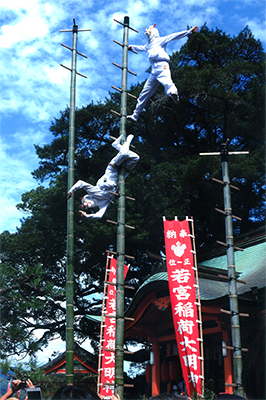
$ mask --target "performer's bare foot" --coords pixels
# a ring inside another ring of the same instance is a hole
[[[126,118],[128,119],[126,120],[129,120],[133,122],[137,122],[137,117],[133,114],[132,115],[128,115]]]
[[[121,135],[116,139],[115,140],[112,144],[112,148],[113,147],[119,151],[121,146],[121,143],[122,135]]]
[[[129,147],[132,140],[133,140],[134,136],[135,135],[132,134],[128,135],[127,139],[126,140],[126,141],[128,144]]]
[[[72,197],[72,193],[70,192],[68,192],[67,195],[67,200],[68,200]]]

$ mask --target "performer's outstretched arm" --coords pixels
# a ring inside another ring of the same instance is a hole
[[[161,37],[161,41],[160,44],[164,46],[165,45],[170,42],[176,40],[181,39],[185,37],[198,30],[198,26],[194,26],[194,27],[188,30],[183,31],[174,33],[171,34],[163,37]]]
[[[102,218],[102,217],[105,213],[107,208],[110,203],[110,200],[103,200],[99,206],[99,208],[98,212],[94,213],[88,214],[86,212],[79,210],[81,211],[79,211],[82,216],[86,218],[93,218],[97,219],[98,218]]]
[[[82,188],[89,193],[90,190],[88,190],[94,186],[82,180],[79,180],[70,188],[67,194],[67,198],[70,199],[72,195],[72,193],[79,189],[83,189]]]
[[[129,51],[135,51],[142,52],[146,51],[146,45],[129,45],[128,48]]]

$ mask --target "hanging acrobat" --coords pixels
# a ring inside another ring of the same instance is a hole
[[[81,199],[82,206],[86,208],[92,208],[97,207],[99,208],[98,212],[89,214],[83,211],[79,211],[85,218],[101,218],[105,213],[107,208],[114,196],[108,191],[117,192],[118,188],[118,167],[125,161],[125,169],[130,171],[135,167],[140,157],[134,152],[129,149],[133,136],[134,135],[129,135],[123,145],[121,145],[122,134],[112,143],[113,147],[119,151],[119,152],[111,161],[108,165],[103,176],[97,181],[96,186],[94,186],[82,180],[77,181],[70,189],[67,195],[67,199],[71,198],[73,192],[79,189],[83,188],[88,194]]]
[[[132,115],[128,115],[126,119],[136,122],[140,114],[144,108],[147,102],[159,85],[160,83],[164,86],[166,95],[171,97],[176,104],[179,99],[177,89],[171,78],[171,72],[169,66],[170,57],[165,50],[168,43],[174,40],[181,39],[189,35],[194,32],[198,31],[198,25],[188,30],[168,35],[169,36],[160,37],[158,29],[154,28],[157,25],[153,25],[146,29],[145,33],[149,42],[145,45],[129,45],[127,50],[144,51],[148,53],[148,57],[152,67],[152,70],[138,98],[136,107]]]

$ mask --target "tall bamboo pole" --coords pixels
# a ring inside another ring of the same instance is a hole
[[[231,194],[229,174],[228,163],[228,153],[225,147],[221,154],[222,168],[222,174],[224,185],[223,189],[224,201],[224,210],[226,214],[225,219],[225,225],[227,249],[227,263],[229,282],[229,299],[231,315],[231,327],[232,345],[234,348],[233,359],[235,382],[237,385],[236,393],[244,398],[244,392],[241,384],[242,380],[241,376],[242,372],[242,359],[241,344],[240,327],[238,302],[235,267],[234,248],[233,223],[232,217]]]
[[[237,386],[236,393],[244,398],[244,393],[242,385],[242,358],[241,343],[240,326],[238,306],[238,301],[235,266],[234,251],[233,220],[231,201],[231,187],[229,178],[228,155],[250,154],[248,151],[228,151],[227,147],[230,141],[228,138],[224,144],[221,152],[199,153],[199,155],[217,155],[221,156],[223,182],[213,178],[216,181],[223,184],[224,207],[225,219],[226,246],[227,248],[227,265],[229,281],[229,297],[231,320],[231,338],[234,351],[233,360],[234,380]]]
[[[74,384],[74,325],[73,327],[74,319],[73,303],[74,295],[74,195],[68,200],[67,221],[67,270],[66,293],[66,384]],[[70,98],[69,125],[69,143],[68,154],[69,158],[68,163],[68,190],[74,185],[74,165],[75,143],[75,110],[76,88],[76,58],[77,54],[76,50],[77,46],[77,37],[78,27],[74,21],[73,29],[72,52],[71,75]]]
[[[124,367],[123,369],[124,355],[123,349],[124,345],[124,275],[125,253],[125,169],[123,164],[119,171],[119,181],[118,192],[119,196],[118,201],[118,207],[117,220],[118,224],[117,231],[117,251],[118,255],[117,262],[117,279],[116,302],[116,312],[117,316],[116,325],[116,350],[115,373],[116,394],[119,394],[121,400],[123,400],[124,376],[123,378]],[[124,19],[123,47],[122,74],[122,83],[121,87],[122,91],[121,96],[121,110],[120,135],[122,135],[122,141],[124,142],[126,138],[126,126],[127,104],[127,74],[128,52],[128,41],[129,21],[129,17],[125,16]]]

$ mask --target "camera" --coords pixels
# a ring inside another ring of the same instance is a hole
[[[42,396],[41,389],[37,387],[33,388],[27,388],[26,390],[28,398],[28,400],[42,400]]]
[[[25,389],[27,385],[26,381],[21,381],[18,387],[18,389]]]

